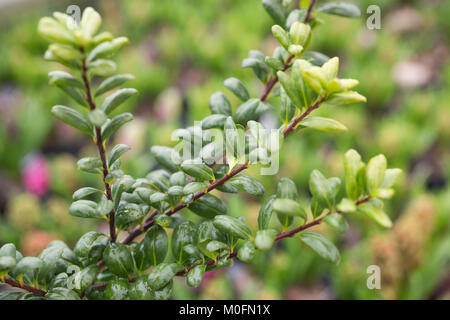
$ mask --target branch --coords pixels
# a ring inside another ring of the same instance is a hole
[[[316,2],[316,0],[311,0],[311,1],[308,8],[306,18],[305,16],[304,23],[308,23],[311,19],[312,10]]]
[[[102,166],[103,180],[105,186],[107,198],[113,202],[113,199],[110,185],[105,179],[109,172],[107,164],[105,147],[102,141],[101,127],[95,126],[95,142],[102,162]],[[82,60],[82,68],[81,75],[85,86],[86,92],[86,99],[89,105],[90,110],[96,109],[96,105],[92,97],[91,92],[91,88],[89,80],[87,76],[87,69],[86,60],[84,57]],[[109,221],[110,237],[112,242],[115,242],[116,238],[115,217],[115,212],[113,208],[109,214]],[[84,48],[79,48],[82,53],[84,56]]]
[[[312,227],[320,224],[323,220],[329,213],[328,214],[320,218],[314,220],[297,228],[290,231],[281,233],[276,236],[274,241],[278,241],[285,238],[292,237],[298,233]],[[184,269],[177,272],[177,276],[183,276],[198,265],[204,264],[210,266],[215,264],[215,260],[209,260],[204,263],[197,264]],[[369,196],[361,199],[355,202],[356,206],[366,202],[370,200]],[[237,252],[233,252],[229,254],[228,259],[232,259],[237,256]],[[336,213],[342,213],[341,211],[337,210]]]
[[[5,283],[13,287],[14,287],[26,290],[26,291],[42,296],[44,296],[48,293],[45,291],[32,286],[28,285],[24,283],[21,283],[8,277],[5,277],[4,280]]]

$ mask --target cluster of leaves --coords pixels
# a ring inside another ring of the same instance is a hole
[[[150,172],[143,178],[133,178],[120,170],[120,157],[130,148],[124,144],[115,145],[106,158],[106,143],[111,135],[132,118],[131,114],[125,113],[112,116],[117,107],[137,92],[133,89],[119,89],[108,95],[97,109],[95,99],[133,78],[129,75],[114,75],[116,67],[110,57],[128,41],[105,32],[95,35],[101,24],[101,16],[92,8],[85,9],[79,26],[70,16],[55,12],[54,18],[42,18],[39,24],[39,33],[53,42],[44,56],[80,73],[82,79],[67,72],[54,71],[49,74],[51,83],[61,88],[79,104],[78,108],[56,106],[52,110],[56,117],[92,137],[100,155],[79,160],[78,165],[81,170],[101,176],[106,190],[87,187],[75,191],[69,213],[74,216],[95,219],[106,219],[110,225],[110,235],[93,231],[83,235],[72,250],[61,241],[52,242],[38,257],[22,257],[10,243],[0,250],[0,268],[2,280],[19,288],[30,286],[41,291],[26,294],[21,298],[76,299],[168,299],[171,295],[173,276],[185,275],[187,284],[194,287],[199,285],[206,271],[231,266],[235,257],[249,262],[257,250],[269,250],[275,241],[300,233],[300,239],[325,259],[333,263],[339,263],[339,253],[336,247],[321,234],[302,231],[323,221],[343,232],[347,229],[343,214],[361,212],[385,227],[391,226],[390,218],[382,210],[382,200],[393,196],[392,186],[399,173],[399,169],[386,169],[386,160],[382,154],[373,158],[365,165],[356,151],[350,150],[345,157],[347,198],[337,199],[341,182],[339,178],[327,178],[318,171],[313,171],[310,178],[311,201],[308,209],[297,203],[297,189],[292,180],[283,177],[279,182],[276,194],[266,199],[262,205],[258,219],[258,232],[252,233],[243,216],[235,217],[228,214],[226,202],[210,192],[215,190],[225,193],[245,192],[253,196],[262,197],[266,191],[258,180],[240,172],[255,164],[269,165],[279,151],[280,141],[294,129],[307,127],[322,130],[345,130],[337,120],[310,116],[311,112],[322,104],[339,105],[366,101],[364,97],[349,89],[358,84],[358,80],[337,78],[339,58],[329,59],[321,53],[307,51],[313,29],[320,24],[320,19],[311,16],[312,2],[302,8],[289,11],[289,4],[282,5],[278,0],[263,0],[263,5],[278,24],[271,29],[280,44],[271,57],[253,49],[241,66],[251,68],[264,85],[263,95],[253,98],[243,82],[235,78],[226,79],[224,84],[242,103],[234,112],[226,95],[219,91],[210,97],[211,115],[202,120],[200,125],[176,130],[173,135],[180,138],[180,149],[155,145],[150,151],[162,168]],[[275,107],[266,100],[274,87],[274,97],[279,97],[282,126],[272,135],[256,120],[264,112]],[[317,9],[326,13],[354,16],[357,8],[340,3],[328,4]],[[180,210],[189,210],[201,218],[199,224],[186,220]],[[282,228],[281,234],[268,226],[275,212]],[[92,94],[92,77],[106,77]],[[121,244],[116,241],[116,233],[125,230],[129,232]],[[145,232],[142,242],[133,242],[136,236]],[[170,240],[165,229],[173,229]],[[220,162],[225,153],[225,165]]]

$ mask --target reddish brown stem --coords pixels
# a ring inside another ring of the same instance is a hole
[[[95,126],[95,142],[102,162],[102,166],[103,182],[105,186],[106,193],[108,200],[114,201],[113,200],[110,184],[106,180],[106,176],[108,175],[109,171],[106,158],[106,151],[104,146],[100,127]],[[81,75],[85,86],[86,92],[86,101],[88,102],[90,110],[96,109],[96,105],[91,93],[91,88],[89,80],[87,74],[87,67],[85,57],[82,60],[82,68]],[[112,242],[116,241],[115,214],[114,208],[109,214],[109,223],[110,237]],[[84,55],[84,49],[82,48],[80,50]]]
[[[32,286],[28,285],[24,283],[22,284],[19,282],[8,277],[4,277],[4,282],[13,287],[14,287],[26,290],[26,291],[42,296],[44,296],[48,293],[45,291]]]
[[[308,8],[306,16],[304,20],[304,23],[308,23],[311,19],[312,15],[312,10],[316,2],[316,0],[311,0],[311,1]]]

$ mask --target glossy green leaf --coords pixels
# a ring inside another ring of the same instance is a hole
[[[120,279],[116,279],[109,281],[105,290],[104,295],[105,299],[108,300],[124,300],[128,297],[129,289],[129,285],[128,280]]]
[[[190,286],[195,288],[199,286],[203,278],[206,269],[206,265],[197,265],[188,272],[186,276],[186,283]]]
[[[101,127],[107,120],[107,116],[106,115],[103,111],[99,109],[94,109],[96,110],[93,110],[88,113],[88,118],[90,122],[93,125],[97,127]]]
[[[301,241],[303,242],[316,252],[320,256],[325,260],[336,265],[338,265],[340,261],[340,254],[337,248],[332,242],[322,235],[318,233],[310,232],[303,232],[300,237]]]
[[[287,12],[279,0],[262,0],[262,4],[264,8],[271,17],[277,24],[284,25],[287,17]]]
[[[147,276],[143,276],[141,277],[140,277],[134,282],[129,285],[129,298],[132,300],[153,300],[154,296],[150,286],[147,280]]]
[[[127,81],[135,79],[133,75],[129,74],[118,74],[120,75],[115,75],[107,78],[100,84],[95,93],[95,97],[96,97],[104,93],[114,89],[118,87]]]
[[[263,186],[259,181],[254,178],[247,175],[241,174],[230,179],[228,183],[242,191],[258,197],[262,197],[264,194],[265,190]]]
[[[101,130],[102,136],[103,141],[107,140],[108,138],[122,126],[126,123],[132,120],[133,120],[133,115],[130,113],[125,113],[117,115],[103,125]]]
[[[180,186],[184,187],[185,186],[187,181],[185,173],[181,171],[180,171],[173,173],[170,177],[170,184],[173,186]]]
[[[384,180],[387,166],[387,161],[384,155],[380,154],[370,159],[367,165],[366,170],[366,178],[368,190],[371,195],[381,186]]]
[[[48,74],[49,78],[49,84],[53,85],[62,86],[66,86],[75,87],[80,89],[84,89],[85,88],[83,83],[79,80],[72,76],[70,73],[58,70],[54,71],[52,71]]]
[[[358,212],[360,212],[367,216],[372,220],[379,224],[379,225],[383,227],[388,228],[392,227],[392,222],[388,215],[385,213],[381,205],[373,201],[369,201],[371,202],[364,203],[358,206]]]
[[[272,195],[264,201],[260,209],[258,217],[258,228],[261,229],[266,229],[269,224],[273,211],[273,203],[276,198],[276,195]]]
[[[207,186],[205,183],[201,182],[193,182],[186,184],[183,189],[184,194],[187,195],[199,192],[200,191],[204,190],[208,187]]]
[[[69,214],[76,217],[87,218],[94,218],[99,219],[103,216],[99,214],[96,209],[97,205],[95,202],[88,200],[79,200],[74,202],[73,202],[69,208]]]
[[[128,145],[122,144],[118,144],[114,146],[110,153],[108,158],[108,162],[109,166],[110,166],[123,155],[123,154],[131,149]]]
[[[219,91],[210,96],[209,103],[209,105],[210,109],[213,114],[221,114],[227,116],[231,116],[231,105],[228,99],[225,94]]]
[[[86,172],[93,173],[100,173],[102,169],[102,162],[99,158],[93,157],[84,157],[77,161],[77,165],[78,169]]]
[[[130,249],[126,245],[118,243],[111,243],[105,250],[103,255],[104,261],[106,265],[110,271],[118,276],[125,278],[129,278],[133,271],[134,267],[134,263],[132,255]]]
[[[309,184],[310,190],[313,196],[322,204],[330,209],[334,207],[335,198],[340,185],[340,180],[337,178],[333,178],[327,179],[319,170],[313,170],[310,176]]]
[[[193,159],[191,160],[185,160],[181,165],[181,169],[186,173],[192,177],[197,178],[203,180],[214,180],[214,173],[212,169],[207,165],[203,163],[202,163],[200,159]]]
[[[53,290],[48,292],[45,297],[49,300],[80,300],[80,298],[78,294],[74,291],[66,288],[54,288]]]
[[[265,251],[271,249],[274,243],[276,235],[276,230],[272,229],[267,229],[265,230],[258,230],[256,234],[254,242],[257,249]]]
[[[86,290],[89,286],[93,284],[96,279],[97,275],[99,272],[99,267],[95,265],[91,265],[83,269],[75,275],[74,279],[75,287],[76,289],[82,291]]]
[[[221,114],[213,114],[209,116],[208,116],[202,120],[201,125],[203,130],[214,128],[222,128],[224,124],[227,117],[227,115]]]
[[[80,257],[87,257],[91,249],[94,242],[100,237],[105,237],[103,234],[95,231],[91,231],[81,236],[81,237],[76,244],[74,248],[74,253]]]
[[[63,106],[59,105],[52,108],[52,112],[56,118],[73,127],[93,137],[93,128],[89,121],[83,116],[78,112],[73,109]]]
[[[88,64],[88,71],[91,75],[95,75],[103,77],[108,77],[112,75],[116,72],[117,68],[116,63],[113,61],[105,59],[98,59],[94,61],[93,61]]]
[[[168,239],[167,235],[165,231],[162,227],[158,226],[152,226],[147,232],[144,239],[138,246],[134,251],[134,255],[136,266],[139,271],[143,271],[147,269],[151,266],[155,266],[161,263],[165,260],[168,250]]]
[[[159,164],[171,172],[175,172],[179,170],[178,165],[181,161],[181,158],[179,154],[173,149],[168,147],[162,146],[153,146],[151,149],[151,153]]]
[[[329,14],[337,15],[345,17],[355,18],[359,18],[361,16],[361,12],[359,8],[355,5],[351,3],[345,2],[336,2],[332,1],[334,2],[328,2],[323,4],[317,8],[317,11],[323,12]]]
[[[113,55],[123,46],[129,43],[129,42],[128,38],[124,37],[119,37],[110,41],[106,41],[99,44],[94,48],[92,49],[87,58],[88,63],[89,62],[99,58],[105,58],[109,57]]]
[[[313,116],[309,116],[304,119],[300,124],[301,126],[310,128],[315,129],[321,131],[347,131],[347,129],[343,124],[336,120],[328,118]]]
[[[213,222],[216,228],[225,233],[241,239],[247,240],[251,238],[251,232],[244,222],[234,217],[229,216],[225,215],[216,215]]]
[[[357,151],[352,149],[347,151],[344,158],[345,177],[346,185],[346,191],[348,196],[353,200],[357,200],[358,198],[364,190],[360,186],[358,182],[358,177],[364,169],[364,164],[361,159],[361,157]]]
[[[341,214],[333,213],[332,214],[326,215],[323,220],[326,223],[341,233],[346,233],[348,230],[348,224],[344,217]]]
[[[183,247],[189,244],[196,244],[197,239],[196,228],[194,224],[190,221],[186,221],[177,226],[173,231],[171,245],[172,253],[175,258],[177,262],[182,263],[183,261]]]
[[[276,212],[286,215],[291,216],[297,216],[301,217],[305,220],[307,218],[306,213],[302,206],[297,202],[293,200],[289,199],[286,199],[278,198],[276,199],[275,199],[272,205],[272,209]]]
[[[222,200],[211,194],[206,194],[190,204],[188,208],[193,212],[198,215],[207,219],[211,219],[218,215],[223,215],[227,213],[227,209],[226,205]]]
[[[143,211],[140,206],[134,203],[127,203],[119,205],[116,214],[116,226],[121,230],[126,230],[132,225],[141,222],[144,217],[146,216],[146,212]]]
[[[245,125],[248,121],[256,118],[255,115],[260,101],[257,99],[251,99],[247,100],[238,107],[233,117],[234,121],[239,124]]]
[[[296,200],[297,198],[298,193],[297,192],[297,188],[295,184],[291,179],[284,177],[279,180],[279,181],[277,185],[277,191],[276,196],[277,198],[286,199]]]
[[[233,77],[229,78],[224,81],[224,85],[242,101],[247,101],[250,97],[247,89],[243,82],[236,78]]]
[[[108,115],[120,105],[133,95],[137,94],[138,90],[131,88],[124,88],[116,91],[110,95],[106,98],[101,106],[101,109]]]
[[[238,252],[237,256],[239,260],[246,262],[250,262],[254,257],[256,253],[255,245],[250,241],[248,240],[244,242],[239,249]]]
[[[180,268],[176,263],[161,263],[154,267],[151,271],[148,276],[148,282],[150,287],[154,290],[160,290],[164,288],[172,279]]]

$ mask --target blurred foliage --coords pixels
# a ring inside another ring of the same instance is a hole
[[[278,245],[284,249],[258,254],[251,265],[236,264],[228,271],[210,272],[198,290],[189,289],[180,281],[175,281],[177,298],[223,299],[234,298],[256,299],[309,298],[370,299],[393,298],[422,299],[431,297],[449,274],[450,254],[450,147],[450,69],[448,40],[450,36],[450,1],[388,1],[377,1],[381,8],[382,30],[370,30],[365,27],[365,19],[351,20],[322,16],[328,23],[312,40],[311,49],[341,57],[343,75],[361,79],[358,89],[368,100],[368,104],[322,109],[317,114],[336,118],[348,127],[348,132],[338,134],[301,132],[286,141],[284,148],[291,151],[282,155],[278,176],[261,176],[268,195],[273,193],[280,176],[288,176],[295,181],[301,195],[308,199],[308,176],[313,169],[323,170],[334,176],[343,176],[342,153],[352,147],[360,151],[366,159],[383,151],[392,166],[403,168],[406,173],[389,208],[396,226],[389,232],[356,217],[352,220],[349,233],[341,239],[332,239],[344,249],[341,264],[337,267],[324,265],[296,239],[287,239]],[[125,107],[136,112],[136,120],[124,128],[114,141],[129,144],[133,150],[124,157],[123,170],[133,176],[141,176],[156,165],[149,152],[151,145],[173,145],[170,136],[175,127],[190,125],[208,114],[208,99],[212,92],[222,89],[223,80],[231,76],[241,78],[254,94],[262,89],[249,70],[240,68],[240,62],[252,47],[270,53],[276,45],[269,33],[271,22],[258,0],[164,0],[144,0],[122,1],[100,0],[88,2],[102,12],[108,29],[115,33],[127,35],[132,43],[118,58],[119,71],[129,72],[137,76],[132,85],[142,93]],[[69,3],[53,2],[14,10],[14,19],[7,19],[8,10],[1,10],[0,51],[0,242],[15,242],[28,254],[38,252],[56,237],[72,243],[92,226],[69,216],[67,210],[71,195],[80,186],[96,184],[95,179],[76,170],[76,158],[95,152],[90,144],[71,128],[51,118],[50,107],[63,103],[69,98],[47,86],[47,73],[56,66],[41,59],[47,45],[35,32],[38,19],[54,10],[64,11]],[[44,155],[49,167],[50,185],[44,196],[39,197],[26,192],[23,173],[35,154]],[[229,195],[230,213],[246,213],[249,221],[255,221],[260,205],[252,199]],[[382,290],[368,290],[366,268],[374,263],[382,268]],[[407,80],[426,77],[415,69],[420,65],[429,75],[426,82],[411,86]],[[262,116],[266,122],[275,124],[279,121],[274,114]],[[372,1],[355,1],[364,11]],[[436,297],[450,298],[449,288]],[[87,2],[72,0],[83,8]],[[409,69],[400,69],[405,62],[409,63]],[[319,226],[320,230],[327,233],[327,226]]]

